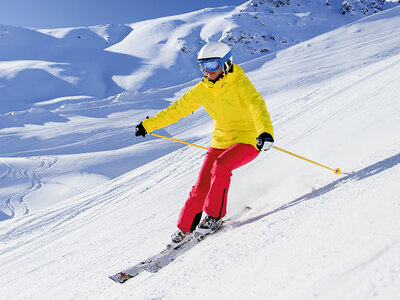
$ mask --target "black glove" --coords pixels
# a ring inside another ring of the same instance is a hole
[[[264,132],[258,136],[257,139],[257,147],[260,152],[262,150],[266,151],[272,148],[273,146],[274,140],[270,133]]]
[[[142,124],[142,122],[137,125],[136,124],[135,131],[135,135],[137,136],[141,136],[146,137],[144,136],[148,133],[147,132]]]

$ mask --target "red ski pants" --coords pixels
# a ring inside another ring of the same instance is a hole
[[[253,145],[238,143],[227,149],[209,148],[201,169],[196,183],[192,188],[188,198],[180,213],[177,227],[184,232],[191,232],[199,222],[203,211],[207,214],[215,218],[221,218],[225,216],[227,203],[227,196],[233,170],[246,164],[258,156],[259,153]]]

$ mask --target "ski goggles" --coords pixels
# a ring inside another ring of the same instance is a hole
[[[204,73],[207,71],[212,72],[214,72],[221,68],[223,64],[221,66],[220,59],[221,58],[213,58],[215,59],[210,59],[202,61],[199,61],[198,63],[201,71]]]
[[[222,58],[213,58],[202,60],[198,60],[198,63],[201,70],[204,74],[206,71],[213,72],[214,72],[223,67],[224,63],[228,61],[228,60],[232,55],[231,51],[230,51]]]

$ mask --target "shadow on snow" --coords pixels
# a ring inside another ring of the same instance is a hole
[[[400,153],[378,162],[365,168],[355,172],[349,173],[348,172],[346,176],[320,188],[302,196],[271,211],[249,219],[242,221],[233,223],[233,227],[237,228],[238,227],[255,222],[265,217],[278,212],[299,204],[303,202],[311,200],[325,194],[350,181],[356,180],[359,181],[375,175],[380,173],[395,166],[400,163]]]

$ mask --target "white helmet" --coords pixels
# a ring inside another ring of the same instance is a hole
[[[228,72],[231,67],[232,63],[232,52],[229,46],[221,42],[209,42],[201,48],[201,49],[198,53],[198,62],[201,70],[204,74],[207,70],[213,72],[221,68],[222,68],[224,75]]]

